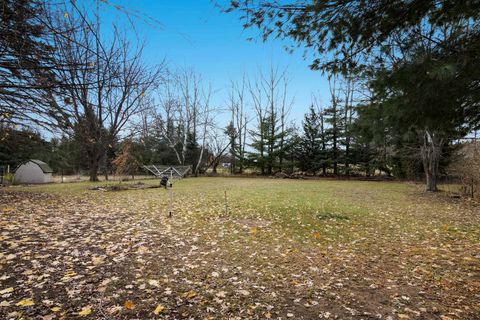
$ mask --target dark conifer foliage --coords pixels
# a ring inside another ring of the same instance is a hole
[[[60,119],[60,115],[54,114],[46,98],[47,92],[57,85],[54,73],[54,63],[52,56],[54,50],[49,41],[50,37],[48,29],[45,24],[46,14],[43,1],[31,0],[1,0],[0,5],[0,119],[1,123],[18,124],[34,124],[51,127],[52,122],[56,125]]]

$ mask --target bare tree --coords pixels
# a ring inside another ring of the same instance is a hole
[[[291,104],[288,100],[287,90],[288,88],[288,81],[285,69],[282,71],[277,67],[271,66],[266,75],[260,70],[258,80],[248,83],[248,88],[256,114],[257,130],[250,130],[253,142],[253,147],[258,151],[257,164],[261,170],[262,174],[266,173],[271,174],[275,168],[282,170],[284,155],[285,157],[285,140],[288,133],[286,123]]]
[[[201,127],[201,137],[200,152],[197,160],[196,165],[194,170],[195,176],[198,176],[201,164],[203,160],[204,152],[207,146],[207,139],[209,135],[210,130],[213,125],[213,118],[211,114],[212,108],[210,105],[210,101],[212,93],[212,87],[210,84],[206,90],[202,93],[203,97],[202,101],[200,104],[200,108],[196,108],[195,113],[200,112],[199,118]],[[197,119],[194,120],[197,121]]]
[[[248,88],[253,106],[255,112],[257,125],[257,130],[253,129],[249,130],[250,135],[252,138],[252,145],[258,153],[258,157],[254,160],[260,168],[261,174],[265,174],[265,166],[266,140],[267,135],[265,123],[265,115],[266,111],[264,110],[263,101],[263,93],[262,89],[261,84],[257,79],[255,82],[248,81]]]
[[[322,169],[322,173],[325,177],[327,173],[327,133],[326,131],[327,127],[325,119],[325,114],[324,110],[321,105],[319,99],[316,95],[312,95],[312,103],[318,115],[318,127],[320,143],[320,164]]]
[[[478,190],[480,185],[480,145],[475,136],[471,141],[460,144],[456,152],[455,162],[454,160],[448,167],[448,172],[458,178],[459,178],[461,185],[461,189],[464,194],[467,194],[473,198]]]
[[[221,158],[225,155],[227,151],[230,146],[230,142],[228,138],[224,133],[224,130],[220,130],[217,128],[212,131],[212,133],[209,137],[209,140],[207,146],[210,152],[210,156],[207,165],[207,169],[212,167],[212,171],[215,175],[217,172],[217,168],[220,163]]]
[[[193,172],[197,175],[199,174],[204,158],[209,132],[213,124],[213,112],[216,110],[210,105],[210,101],[212,93],[212,86],[204,87],[201,76],[190,69],[181,69],[177,73],[170,76],[168,83],[158,94],[160,98],[160,102],[155,116],[156,122],[156,127],[160,129],[161,137],[173,152],[177,160],[178,164],[183,165],[187,163],[193,163]]]
[[[184,150],[183,146],[179,151],[179,146],[182,146],[184,141],[183,132],[185,132],[186,126],[185,127],[186,121],[181,118],[182,114],[181,109],[182,107],[178,93],[175,88],[176,84],[170,76],[166,83],[166,84],[158,94],[160,98],[159,106],[155,111],[153,117],[153,125],[159,133],[158,136],[166,142],[168,146],[174,153],[177,160],[178,164],[183,165],[185,161],[183,150]]]
[[[75,136],[81,145],[89,162],[90,176],[90,181],[98,181],[97,173],[101,159],[119,136],[129,120],[143,110],[142,100],[147,93],[158,84],[164,66],[147,67],[142,62],[143,45],[134,46],[126,39],[126,34],[121,34],[114,25],[112,38],[107,41],[101,32],[99,18],[95,21],[91,21],[79,10],[78,15],[72,14],[62,17],[57,17],[57,25],[65,31],[54,36],[54,41],[57,51],[55,56],[57,63],[65,67],[57,69],[57,76],[63,84],[60,94],[50,91],[51,103],[54,109],[65,114],[66,131]]]
[[[286,122],[288,121],[288,117],[292,107],[293,101],[287,101],[287,92],[289,81],[288,77],[285,75],[282,77],[283,91],[281,94],[280,103],[280,132],[279,155],[279,167],[280,171],[283,171],[283,161],[285,157],[285,144],[287,136],[290,130],[287,126]]]
[[[182,149],[181,148],[182,164],[184,164],[186,159],[187,147],[190,138],[193,145],[197,143],[198,110],[200,103],[200,89],[201,77],[191,69],[183,69],[177,74],[175,81],[180,93],[181,103],[180,101],[179,115],[179,119],[182,129],[182,136],[183,138],[181,143]]]
[[[338,82],[338,76],[335,74],[333,74],[328,77],[330,96],[331,107],[326,109],[324,114],[325,120],[329,125],[326,131],[328,136],[327,140],[331,142],[331,156],[330,158],[332,162],[334,175],[338,175],[339,173],[338,167],[340,159],[340,151],[341,153],[340,143],[342,131],[342,127],[341,112],[339,104],[340,99],[338,90],[337,86]]]
[[[84,52],[96,53],[95,45],[80,43],[86,37],[79,37],[82,28],[95,27],[89,30],[90,35],[98,34],[93,40],[98,42],[100,34],[98,25],[87,21],[88,12],[96,8],[98,12],[100,6],[110,8],[131,18],[145,22],[150,25],[159,25],[159,22],[145,14],[107,1],[98,1],[38,0],[21,1],[15,0],[2,0],[0,6],[0,122],[5,127],[23,126],[28,127],[41,128],[58,133],[60,130],[71,130],[71,110],[64,110],[62,105],[52,102],[52,96],[61,97],[72,84],[71,79],[65,83],[63,78],[57,76],[73,67],[82,67],[83,61],[75,61],[72,66],[72,59],[58,59],[59,55],[65,54],[65,50],[57,46],[60,40],[64,43],[69,42],[72,46],[83,47]],[[95,78],[91,76],[88,80],[90,87],[94,85]]]
[[[236,157],[239,161],[238,172],[242,173],[244,169],[246,140],[247,128],[249,120],[246,114],[246,98],[245,94],[246,88],[246,77],[244,73],[241,82],[231,82],[231,87],[229,95],[229,107],[231,114],[231,123],[233,126],[235,133],[235,141],[231,142],[230,144],[232,156],[232,170],[235,171],[236,165]]]

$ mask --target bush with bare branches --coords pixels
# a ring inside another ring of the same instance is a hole
[[[465,143],[465,144],[457,150],[457,159],[449,166],[449,173],[459,178],[461,185],[461,189],[463,193],[474,197],[476,192],[480,186],[480,143],[476,141]]]

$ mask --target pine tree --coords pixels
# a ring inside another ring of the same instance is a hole
[[[250,130],[250,133],[252,141],[250,145],[254,151],[249,153],[249,157],[252,162],[261,170],[261,174],[265,174],[268,156],[268,142],[267,134],[269,127],[269,120],[267,117],[263,117],[257,125],[257,129],[253,130]]]
[[[319,115],[314,108],[312,104],[308,113],[304,115],[303,126],[303,135],[301,138],[299,152],[299,165],[301,170],[304,171],[315,174],[322,166],[320,159],[322,149],[321,132],[320,119]]]
[[[53,70],[53,49],[49,42],[44,21],[46,14],[43,1],[33,0],[1,0],[0,6],[0,122],[11,124],[32,124],[51,127],[52,123],[48,117],[54,118],[53,125],[58,122],[57,114],[53,112],[46,98],[47,89],[57,85]]]
[[[233,121],[231,121],[228,126],[224,129],[224,132],[227,136],[229,140],[231,159],[230,169],[232,174],[235,173],[236,161],[235,161],[238,154],[237,153],[237,131],[234,125]]]

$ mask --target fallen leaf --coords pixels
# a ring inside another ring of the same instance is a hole
[[[91,307],[87,306],[89,307],[84,307],[78,314],[78,315],[83,316],[87,316],[91,314],[92,312]]]
[[[125,308],[129,310],[133,310],[135,307],[135,303],[134,305],[133,301],[129,300],[127,300],[124,305]]]
[[[108,309],[108,312],[113,315],[114,314],[121,312],[123,309],[122,307],[117,305],[118,306],[114,306]]]
[[[35,304],[33,301],[34,300],[29,299],[25,299],[20,301],[15,305],[18,306],[31,306]]]
[[[8,307],[10,306],[10,302],[8,301],[3,301],[1,302],[0,303],[0,307]]]
[[[185,298],[190,299],[194,298],[197,294],[195,291],[191,290],[189,291],[184,293],[183,296]]]
[[[60,311],[62,309],[59,307],[53,307],[52,306],[51,311],[56,312]]]
[[[159,282],[158,280],[150,279],[148,282],[148,284],[155,287],[159,287]]]
[[[238,292],[244,296],[246,296],[250,295],[250,292],[246,290],[238,290]]]
[[[12,287],[7,288],[2,290],[0,290],[0,295],[7,294],[5,293],[10,293],[14,291],[14,288]]]
[[[165,307],[162,305],[161,304],[157,305],[157,306],[153,312],[156,315],[158,315],[165,310]]]
[[[92,263],[95,265],[99,265],[104,263],[104,259],[101,257],[93,257],[92,259]]]

